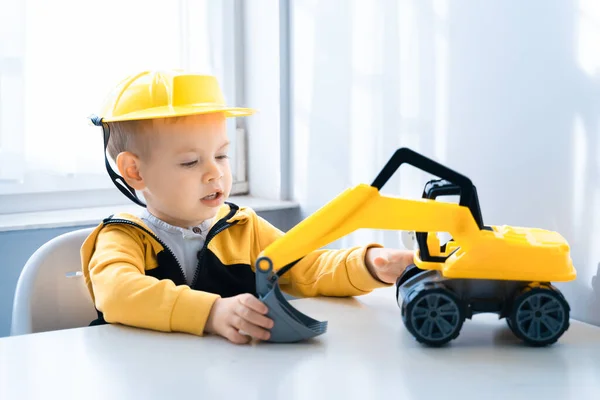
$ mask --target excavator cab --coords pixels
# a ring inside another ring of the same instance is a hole
[[[416,232],[415,237],[420,250],[421,259],[427,261],[444,262],[452,253],[459,248],[453,246],[452,250],[447,249],[447,242],[441,246],[437,232]],[[461,196],[462,191],[460,186],[445,179],[436,179],[428,181],[423,192],[422,198],[432,200],[436,200],[440,197],[449,196]],[[476,187],[473,184],[471,199],[468,206],[478,226],[486,228],[483,223]],[[453,242],[451,237],[449,243]]]
[[[458,247],[447,248],[447,243],[439,245],[439,239],[436,232],[416,232],[415,236],[423,259],[428,260],[434,260],[442,262],[448,258]],[[423,191],[422,198],[431,200],[435,200],[440,197],[449,196],[461,196],[461,190],[460,186],[446,179],[432,179],[426,183]],[[468,206],[478,226],[485,230],[492,230],[492,228],[484,225],[476,188],[473,184],[471,199]],[[454,244],[451,237],[448,243]],[[439,250],[435,247],[439,246]]]

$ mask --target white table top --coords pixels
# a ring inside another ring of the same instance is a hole
[[[525,347],[511,334],[505,322],[490,314],[476,316],[466,321],[458,338],[445,348],[427,348],[419,345],[405,329],[392,289],[380,289],[369,295],[346,299],[307,299],[291,301],[297,309],[316,319],[329,321],[328,332],[310,342],[295,344],[260,343],[244,346],[234,345],[218,337],[198,337],[182,334],[168,334],[112,325],[75,329],[0,339],[0,399],[160,399],[183,398],[210,399],[224,398],[243,399],[380,399],[532,399],[534,395],[541,399],[600,399],[600,328],[574,321],[556,345],[542,349]]]

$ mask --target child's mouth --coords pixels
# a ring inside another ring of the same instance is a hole
[[[216,207],[221,205],[223,198],[223,193],[219,191],[220,192],[214,192],[202,198],[201,197],[201,202],[206,206],[212,207]]]

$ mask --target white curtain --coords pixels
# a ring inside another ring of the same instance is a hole
[[[540,227],[558,231],[569,240],[578,274],[577,282],[565,288],[573,297],[576,313],[600,324],[600,303],[591,297],[591,278],[600,271],[600,78],[600,2],[596,0],[577,0],[554,3],[550,8],[545,0],[520,1],[516,0],[462,1],[446,0],[333,0],[329,1],[299,0],[293,1],[293,63],[294,193],[308,216],[348,187],[361,183],[370,184],[395,150],[405,145],[470,177],[479,192],[484,224]],[[386,195],[419,198],[429,175],[404,165],[383,189]],[[331,244],[335,247],[358,245],[374,241],[392,247],[402,247],[398,231],[360,230]]]
[[[407,146],[442,161],[446,160],[447,122],[448,60],[446,28],[447,0],[428,2],[404,0],[345,1],[338,0],[325,3],[310,1],[296,1],[294,9],[294,181],[296,197],[301,201],[307,213],[312,212],[345,188],[358,183],[370,183],[398,147]],[[387,194],[419,197],[426,174],[413,168],[403,167],[382,190]],[[357,231],[333,245],[349,245],[374,241],[400,244],[398,232],[370,231]]]

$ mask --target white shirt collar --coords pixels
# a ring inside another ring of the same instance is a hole
[[[177,233],[181,234],[184,238],[193,237],[201,237],[205,239],[208,232],[211,226],[212,226],[213,218],[208,219],[204,221],[200,224],[196,226],[192,226],[187,228],[184,228],[172,225],[158,218],[152,214],[145,208],[142,212],[141,218],[148,221],[158,229],[162,230],[169,233]]]

